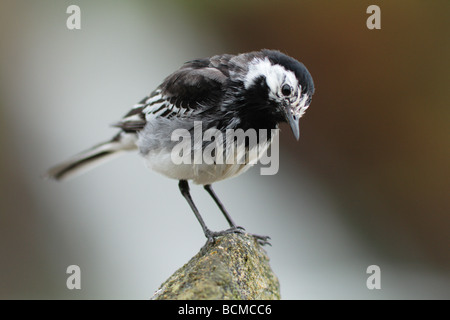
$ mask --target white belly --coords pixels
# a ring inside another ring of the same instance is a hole
[[[227,147],[233,150],[226,150],[222,158],[209,158],[208,162],[204,157],[207,153],[203,148],[202,141],[191,149],[190,139],[186,140],[188,144],[187,149],[195,155],[195,150],[201,150],[200,157],[196,157],[187,163],[188,160],[184,161],[174,161],[172,157],[172,153],[176,154],[173,149],[178,145],[178,141],[173,141],[163,133],[161,128],[154,128],[149,126],[140,134],[137,145],[141,153],[145,158],[149,167],[153,170],[173,179],[182,180],[191,180],[195,183],[204,185],[209,184],[241,174],[247,170],[257,162],[270,145],[272,141],[265,141],[260,145],[254,146],[247,154],[245,146],[241,143],[235,148]],[[222,154],[223,150],[217,153]]]
[[[241,164],[235,163],[229,164],[225,163],[221,164],[193,163],[190,164],[186,163],[177,164],[172,161],[171,155],[171,151],[166,149],[151,150],[145,157],[148,167],[155,171],[160,173],[170,178],[180,180],[191,180],[196,184],[203,184],[201,185],[211,184],[217,181],[233,177],[242,173],[249,169],[253,165],[246,163]]]

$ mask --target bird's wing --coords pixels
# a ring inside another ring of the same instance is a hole
[[[126,114],[122,120],[113,125],[120,128],[126,132],[137,132],[143,129],[148,121],[157,117],[169,118],[187,116],[204,108],[215,107],[219,107],[225,92],[224,87],[229,77],[227,63],[232,56],[230,55],[223,55],[210,58],[194,60],[186,63],[178,70],[167,77],[160,86],[147,97],[137,104]]]

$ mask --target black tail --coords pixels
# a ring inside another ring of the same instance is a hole
[[[119,155],[124,151],[135,149],[136,147],[133,139],[125,139],[124,135],[129,135],[127,134],[117,135],[113,140],[95,146],[59,164],[50,169],[47,173],[47,177],[56,180],[62,180],[74,176],[91,169]]]

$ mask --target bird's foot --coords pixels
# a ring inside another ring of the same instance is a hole
[[[229,234],[238,233],[236,234],[241,234],[245,233],[245,229],[241,227],[237,226],[235,226],[228,229],[220,231],[213,231],[207,230],[207,232],[205,234],[209,241],[214,241],[215,238],[221,236],[223,236]]]
[[[259,235],[255,234],[248,234],[251,236],[255,238],[259,245],[260,244],[262,246],[267,245],[271,246],[271,243],[268,241],[271,239],[270,236]]]
[[[208,242],[213,242],[216,237],[222,236],[235,233],[238,234],[246,234],[255,238],[258,243],[263,246],[265,245],[269,245],[271,246],[270,242],[267,240],[271,240],[269,236],[258,235],[256,234],[247,233],[243,227],[239,226],[235,226],[228,229],[221,231],[216,232],[208,230],[205,234],[208,240]]]

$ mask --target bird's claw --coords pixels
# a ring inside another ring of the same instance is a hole
[[[267,245],[272,246],[270,242],[269,241],[271,238],[268,236],[263,236],[261,235],[249,234],[254,237],[258,243],[259,244],[262,246]]]
[[[245,229],[241,227],[237,226],[235,226],[228,229],[220,231],[212,231],[208,230],[206,234],[205,234],[209,241],[214,241],[214,238],[225,235],[235,233],[241,234],[245,233]]]
[[[208,242],[214,242],[215,238],[217,237],[235,233],[238,234],[246,234],[255,238],[258,243],[262,246],[266,245],[270,245],[271,247],[271,243],[268,240],[272,239],[268,236],[258,235],[256,234],[246,233],[244,228],[240,226],[233,226],[231,228],[217,232],[208,230],[205,234],[208,240]]]

